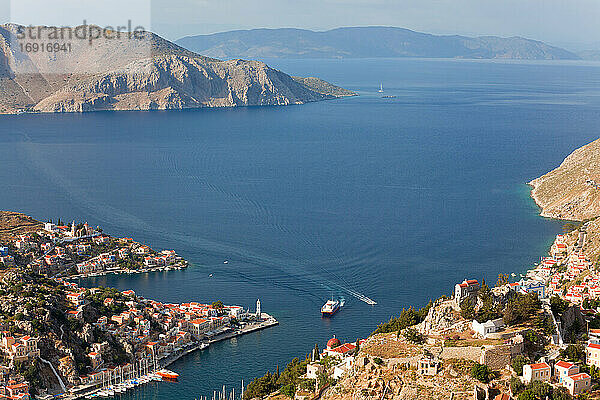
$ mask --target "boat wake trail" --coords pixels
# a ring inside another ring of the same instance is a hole
[[[231,269],[227,271],[243,280],[255,284],[266,284],[299,292],[320,299],[314,290],[315,285],[325,290],[336,289],[370,305],[378,304],[374,300],[365,295],[335,270],[347,270],[351,265],[356,265],[356,260],[344,260],[331,249],[324,247],[316,234],[311,236],[290,227],[283,218],[261,202],[248,198],[242,194],[229,191],[222,185],[218,185],[205,178],[180,167],[176,158],[171,154],[165,156],[163,166],[176,178],[189,178],[196,184],[211,192],[215,193],[240,211],[251,216],[252,220],[258,224],[267,225],[285,237],[300,241],[303,245],[317,250],[324,255],[323,262],[295,254],[284,246],[281,248],[265,249],[270,254],[280,253],[280,256],[261,254],[247,249],[238,244],[233,244],[188,233],[178,233],[153,224],[134,214],[105,203],[95,195],[79,185],[68,174],[68,169],[64,169],[52,162],[46,153],[54,150],[25,137],[18,147],[19,154],[33,170],[44,177],[54,188],[58,188],[72,202],[98,221],[129,231],[134,229],[147,235],[155,236],[174,242],[183,242],[195,250],[226,257],[254,267],[259,267],[263,274],[246,273],[239,269]]]
[[[202,177],[189,170],[180,167],[177,159],[171,154],[165,153],[162,165],[169,165],[177,178],[186,177],[190,179],[196,184],[223,197],[238,210],[243,210],[258,223],[270,225],[276,230],[302,241],[307,246],[318,249],[329,257],[333,258],[341,267],[345,261],[332,251],[315,242],[305,234],[289,227],[270,209],[259,202],[246,197],[242,194],[229,191],[222,186],[210,182],[206,177]],[[333,287],[354,297],[370,305],[377,305],[376,301],[361,293],[341,276],[331,269],[326,269],[321,266],[317,266],[324,275],[334,277],[335,281],[329,279],[324,282],[326,286]],[[291,275],[298,276],[298,267],[308,268],[315,265],[313,261],[289,254],[290,258],[298,259],[300,266],[293,266],[293,272],[289,269],[284,271]],[[201,158],[199,153],[192,158],[197,159]],[[290,261],[283,261],[285,266]],[[280,271],[284,269],[279,266]]]

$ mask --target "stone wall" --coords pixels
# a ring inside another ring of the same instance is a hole
[[[480,362],[482,350],[482,348],[478,346],[477,347],[470,346],[466,347],[444,347],[440,355],[440,359],[452,359],[456,358],[461,359],[466,359],[478,362]]]
[[[509,342],[501,345],[491,346],[484,346],[481,353],[480,363],[488,366],[494,370],[499,370],[504,368],[511,363],[512,359],[518,355],[523,353],[524,347],[523,339],[522,335],[517,335]]]

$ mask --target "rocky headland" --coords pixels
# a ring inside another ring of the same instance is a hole
[[[195,108],[302,104],[356,94],[315,78],[294,78],[259,61],[235,60],[223,61],[203,56],[184,49],[150,32],[140,33],[140,39],[107,39],[101,36],[90,44],[85,40],[65,40],[57,42],[27,42],[20,39],[27,27],[11,25],[0,25],[0,113],[43,112],[78,112],[108,110],[158,110]],[[47,45],[61,44],[52,52],[47,52]],[[47,26],[43,32],[51,32]],[[43,44],[45,51],[40,51]]]
[[[533,187],[531,195],[541,209],[541,215],[546,217],[576,221],[588,220],[597,217],[600,213],[600,138],[574,151],[556,169],[528,183]]]

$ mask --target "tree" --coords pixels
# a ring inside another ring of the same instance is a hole
[[[505,285],[509,283],[509,275],[500,273],[498,276],[498,280],[497,281],[496,286],[501,286]]]
[[[535,397],[535,398],[540,399],[552,398],[553,388],[548,383],[540,381],[533,381],[527,386],[527,391],[531,391]]]
[[[510,381],[510,385],[511,393],[514,395],[512,396],[517,395],[525,389],[525,386],[523,382],[517,377],[513,376]]]
[[[529,363],[529,361],[526,357],[522,355],[519,355],[513,359],[511,363],[511,365],[513,369],[519,376],[522,375],[523,371],[523,366]]]
[[[505,307],[503,319],[507,325],[514,325],[526,321],[541,309],[541,303],[536,294],[534,293],[529,293],[525,295],[520,293],[518,293],[510,299]]]
[[[475,363],[472,367],[470,373],[473,378],[478,380],[483,383],[488,383],[493,377],[493,371],[486,365]]]
[[[527,390],[523,392],[522,392],[518,395],[517,400],[539,400],[531,391]]]
[[[428,313],[429,309],[433,306],[433,302],[429,300],[429,303],[424,307],[418,310],[416,310],[412,307],[402,310],[399,317],[395,318],[391,318],[388,322],[380,324],[372,334],[398,332],[410,326],[416,325],[424,320]]]
[[[538,331],[538,332],[542,333],[546,335],[551,335],[556,333],[556,330],[554,324],[551,319],[549,315],[545,314],[541,314],[535,317],[535,325]]]
[[[296,389],[294,385],[292,384],[288,384],[280,389],[280,392],[286,396],[293,399],[295,396]]]
[[[219,300],[220,301],[216,301],[211,304],[211,307],[216,310],[221,310],[225,307],[224,306],[223,302]]]
[[[481,288],[478,293],[478,296],[481,301],[482,305],[479,310],[476,314],[475,319],[481,323],[501,317],[501,315],[494,303],[494,298],[492,293],[488,286],[484,282]]]
[[[318,388],[322,388],[328,384],[329,384],[330,381],[328,375],[324,374],[326,373],[319,372],[317,377],[318,383]]]
[[[286,367],[279,377],[278,376],[277,383],[281,386],[285,386],[289,384],[293,384],[296,385],[300,376],[304,375],[306,372],[306,367],[308,363],[308,359],[301,361],[297,358],[294,358]]]
[[[273,375],[268,371],[263,377],[257,378],[250,383],[246,389],[244,393],[244,400],[252,399],[258,397],[262,397],[274,392],[279,388]]]
[[[554,295],[555,296],[552,296],[550,300],[550,304],[552,311],[556,316],[565,312],[569,305],[569,303],[558,296]]]
[[[412,343],[417,344],[421,344],[425,342],[425,340],[424,336],[415,329],[413,328],[408,328],[404,330],[403,335],[406,340]]]
[[[561,357],[573,362],[578,362],[584,360],[585,352],[582,346],[571,344],[569,344],[565,349],[560,352]]]
[[[469,298],[465,298],[460,304],[460,312],[461,316],[465,319],[470,320],[474,319],[476,315],[475,310],[475,306],[474,308],[473,301]]]

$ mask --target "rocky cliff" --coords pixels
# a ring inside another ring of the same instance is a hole
[[[233,60],[223,61],[202,56],[182,48],[149,32],[144,32],[139,39],[97,39],[91,44],[84,40],[71,40],[60,42],[70,47],[54,52],[29,51],[22,46],[19,38],[26,28],[16,25],[1,25],[0,30],[0,112],[10,113],[25,110],[41,112],[75,112],[105,110],[120,110],[181,109],[185,108],[299,104],[355,94],[318,79],[303,80],[291,77],[258,61]]]
[[[543,216],[568,220],[584,220],[594,218],[600,215],[600,139],[576,150],[565,159],[559,167],[529,183],[533,187],[532,196],[541,209],[541,215]]]

